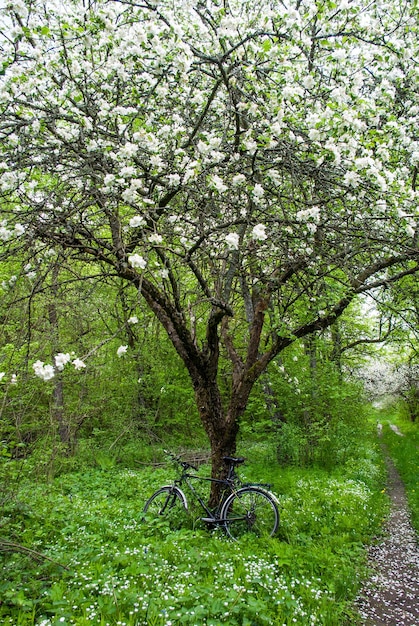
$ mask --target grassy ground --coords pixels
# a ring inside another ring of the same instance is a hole
[[[383,441],[387,446],[395,464],[405,485],[409,505],[412,515],[412,523],[418,533],[419,531],[419,429],[418,425],[401,418],[396,413],[384,413],[379,417],[383,424]],[[398,435],[390,428],[390,424],[396,425],[403,436]]]
[[[364,544],[378,532],[387,508],[382,461],[377,444],[368,433],[358,449],[358,455],[335,470],[284,468],[278,466],[268,449],[262,445],[247,449],[249,461],[243,471],[247,479],[270,483],[280,501],[281,523],[277,538],[260,540],[249,536],[237,543],[230,542],[220,531],[209,532],[194,515],[181,530],[173,531],[161,520],[145,525],[140,514],[145,500],[156,488],[170,479],[172,469],[146,467],[136,471],[122,467],[92,468],[60,475],[50,482],[23,482],[6,498],[0,520],[0,536],[49,557],[53,562],[19,550],[3,552],[0,576],[0,624],[17,626],[83,625],[136,626],[169,626],[180,624],[201,626],[318,625],[329,626],[358,623],[349,606],[357,591],[364,565]]]

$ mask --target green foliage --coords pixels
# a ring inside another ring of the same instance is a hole
[[[378,531],[386,506],[385,494],[381,493],[383,476],[380,457],[367,436],[358,457],[332,473],[323,470],[283,469],[271,460],[275,456],[266,444],[256,443],[249,456],[258,460],[244,467],[243,478],[270,481],[280,500],[281,522],[279,535],[271,540],[246,539],[238,543],[231,543],[222,532],[208,532],[195,511],[189,523],[174,532],[162,520],[149,524],[143,522],[141,512],[146,498],[160,485],[170,481],[171,467],[148,467],[135,471],[114,467],[85,469],[81,472],[62,474],[48,483],[25,480],[16,494],[14,507],[3,514],[0,539],[7,537],[53,560],[34,559],[24,552],[6,552],[2,563],[0,619],[2,624],[26,626],[86,625],[167,626],[171,624],[230,625],[337,625],[357,623],[350,607],[363,567],[364,554],[362,544]]]
[[[276,445],[278,461],[284,464],[293,463],[300,466],[317,464],[323,467],[333,467],[347,460],[355,453],[357,437],[361,436],[367,425],[362,390],[359,385],[343,376],[331,362],[320,356],[313,365],[310,356],[294,348],[286,353],[281,363],[276,363],[257,387],[249,403],[247,413],[242,423],[243,434],[265,438],[270,435],[272,443]]]

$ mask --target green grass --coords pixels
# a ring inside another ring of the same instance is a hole
[[[384,415],[381,418],[384,424],[383,433],[383,440],[387,447],[405,486],[410,510],[412,517],[412,523],[418,533],[419,531],[419,425],[397,417],[397,415]],[[399,436],[390,429],[389,424],[396,424],[404,436]]]
[[[193,625],[200,626],[319,625],[357,624],[357,619],[350,609],[365,563],[363,544],[378,532],[387,508],[387,500],[382,491],[384,476],[380,454],[367,436],[359,450],[359,455],[331,473],[320,469],[279,468],[266,448],[249,449],[249,464],[243,469],[244,479],[270,482],[280,501],[281,523],[278,537],[263,540],[248,537],[235,544],[218,531],[209,532],[195,516],[180,530],[172,531],[161,519],[149,525],[141,521],[141,512],[145,499],[160,485],[172,477],[170,468],[132,470],[116,467],[63,474],[50,482],[33,484],[28,481],[7,501],[1,518],[0,535],[50,557],[55,563],[17,552],[4,552],[0,580],[0,623],[12,626],[88,625],[131,626],[152,626]]]

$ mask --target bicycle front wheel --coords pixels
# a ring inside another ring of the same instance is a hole
[[[250,532],[258,536],[272,536],[276,533],[279,523],[279,511],[274,496],[268,492],[260,488],[248,486],[250,487],[245,487],[230,495],[225,502],[220,514],[221,519],[224,520],[226,532],[233,540],[237,540],[243,535]]]
[[[143,519],[150,521],[159,518],[168,522],[171,528],[176,529],[181,527],[185,521],[186,513],[188,508],[186,498],[182,491],[176,487],[170,486],[164,486],[155,492],[147,501],[144,506],[143,513]]]

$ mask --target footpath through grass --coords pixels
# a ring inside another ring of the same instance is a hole
[[[406,420],[402,420],[397,414],[384,413],[380,416],[380,420],[383,424],[383,440],[386,445],[400,475],[405,486],[410,510],[412,515],[412,524],[419,534],[419,430],[418,425]],[[390,424],[396,425],[403,436],[397,434],[390,428]]]
[[[141,520],[141,512],[145,499],[171,476],[170,468],[132,470],[117,467],[106,470],[94,469],[64,474],[47,483],[25,483],[6,501],[1,517],[1,536],[48,556],[54,563],[20,552],[3,552],[0,579],[0,623],[4,625],[25,626],[77,625],[150,626],[194,625],[198,626],[321,625],[329,626],[358,623],[349,607],[361,581],[365,557],[363,546],[379,529],[387,508],[387,499],[383,492],[384,470],[378,446],[367,432],[358,449],[359,458],[352,458],[336,470],[280,468],[264,445],[245,451],[249,459],[244,478],[271,483],[280,501],[281,523],[277,538],[259,540],[249,536],[237,543],[231,542],[220,532],[210,532],[194,516],[181,530],[173,531],[161,520],[146,526]]]

